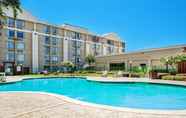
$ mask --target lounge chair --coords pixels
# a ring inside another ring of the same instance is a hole
[[[6,78],[5,73],[0,73],[0,81],[2,82],[6,82]]]
[[[113,77],[123,77],[123,72],[122,71],[119,71],[115,72],[115,73]]]
[[[123,72],[122,71],[118,71],[116,77],[123,77]]]
[[[102,77],[107,77],[108,75],[108,71],[103,71],[102,73]]]

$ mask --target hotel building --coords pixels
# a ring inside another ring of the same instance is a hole
[[[100,56],[96,57],[96,67],[100,70],[119,70],[130,71],[132,67],[151,67],[149,68],[158,67],[165,67],[165,65],[160,61],[162,57],[166,58],[167,57],[174,56],[172,57],[179,55],[186,54],[186,44],[182,44],[184,45],[178,45],[165,47],[159,48],[147,49],[139,51],[132,52],[128,52],[121,54],[117,54],[104,56]]]
[[[11,10],[6,10],[7,19],[0,19],[0,70],[4,71],[8,70],[12,74],[20,71],[20,67],[26,70],[31,72],[36,73],[45,69],[52,71],[54,71],[58,69],[60,63],[64,61],[70,61],[74,63],[78,67],[82,67],[85,63],[85,57],[90,54],[97,56],[103,56],[123,53],[125,50],[125,43],[114,33],[110,33],[102,35],[98,35],[91,32],[87,29],[82,27],[65,24],[60,26],[56,25],[49,24],[38,20],[25,10],[17,16],[17,20],[13,19],[13,14]]]

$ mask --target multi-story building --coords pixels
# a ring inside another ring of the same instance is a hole
[[[97,56],[102,56],[106,55],[119,54],[125,52],[125,44],[115,33],[111,33],[100,36],[93,33],[88,30],[88,29],[77,26],[66,24],[59,26],[46,23],[38,20],[25,10],[21,13],[19,13],[17,19],[13,19],[13,14],[11,10],[6,11],[7,19],[0,19],[0,63],[0,68],[5,71],[8,70],[11,74],[23,67],[25,69],[29,70],[34,73],[45,69],[52,70],[57,70],[60,62],[65,61],[71,61],[77,66],[82,66],[85,62],[84,60],[87,55],[91,54]]]

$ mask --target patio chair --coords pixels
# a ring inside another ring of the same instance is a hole
[[[103,71],[102,73],[102,77],[107,77],[108,75],[108,71]]]
[[[0,81],[2,82],[6,82],[6,77],[5,73],[0,73]]]
[[[118,71],[116,75],[116,77],[123,77],[123,72],[122,71]]]
[[[115,78],[119,77],[123,77],[123,72],[122,71],[118,71],[116,72],[115,72],[113,77],[117,77]]]

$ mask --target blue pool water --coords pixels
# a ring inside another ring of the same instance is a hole
[[[39,79],[23,80],[25,81],[9,84],[0,84],[0,92],[5,91],[36,91],[53,93],[62,95],[79,100],[98,104],[102,104],[106,105],[122,107],[136,108],[147,109],[156,109],[173,110],[177,110],[186,109],[186,87],[166,85],[157,84],[139,83],[107,83],[91,82],[81,78],[57,78],[53,79],[49,78],[47,79]]]

